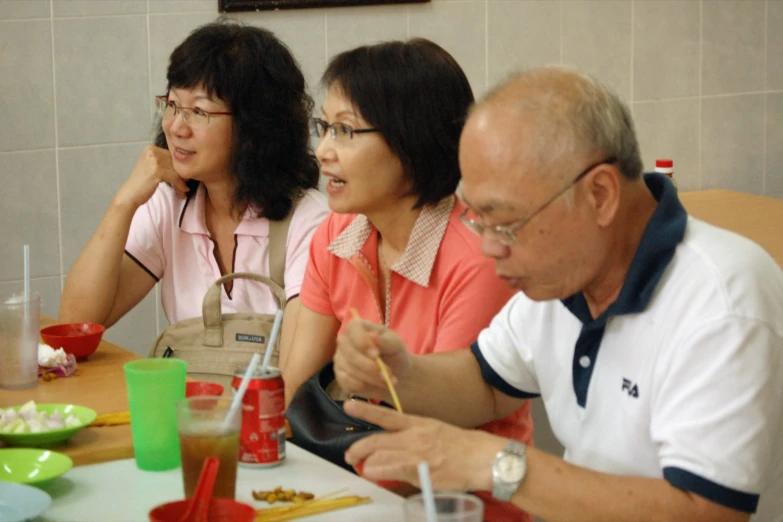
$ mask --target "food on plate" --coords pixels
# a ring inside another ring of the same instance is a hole
[[[297,493],[294,489],[283,490],[282,486],[278,486],[274,490],[268,491],[252,491],[252,495],[255,500],[261,501],[265,501],[271,504],[279,501],[284,502],[292,502],[296,504],[305,502],[314,498],[313,493],[302,491]]]
[[[0,407],[0,433],[11,433],[15,434],[26,433],[37,433],[73,427],[78,427],[82,425],[81,421],[73,414],[64,415],[60,411],[56,410],[52,413],[48,413],[38,410],[35,402],[30,400],[17,410],[13,408],[8,408],[4,410]]]

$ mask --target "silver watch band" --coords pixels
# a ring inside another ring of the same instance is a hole
[[[493,467],[492,471],[493,479],[493,497],[502,501],[509,501],[524,479],[526,475],[527,460],[526,455],[526,445],[516,440],[509,439],[506,447],[497,454],[493,462]],[[508,457],[520,459],[519,464],[522,468],[522,472],[520,477],[512,482],[507,482],[502,480],[496,467],[501,460]]]

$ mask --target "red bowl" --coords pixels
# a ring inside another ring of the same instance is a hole
[[[186,384],[185,397],[201,396],[205,395],[210,396],[221,396],[224,391],[224,387],[217,383],[194,381],[188,381]]]
[[[407,483],[403,481],[385,480],[375,481],[371,479],[364,477],[363,473],[364,459],[353,466],[353,467],[357,474],[366,480],[370,481],[374,483],[380,487],[387,489],[393,489]]]
[[[210,503],[208,514],[208,518],[209,522],[253,522],[256,516],[256,512],[254,508],[249,505],[230,499],[217,497],[213,497]],[[149,513],[149,520],[152,522],[178,522],[185,513],[188,507],[190,500],[181,500],[160,505],[152,509]]]
[[[66,353],[72,354],[78,359],[85,359],[96,351],[105,330],[104,325],[89,323],[73,323],[69,324],[60,324],[51,326],[41,329],[40,333],[43,341],[54,349],[63,348]]]

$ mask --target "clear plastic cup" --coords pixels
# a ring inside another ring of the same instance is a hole
[[[450,492],[436,492],[434,496],[437,522],[483,522],[484,503],[476,496],[464,493]],[[404,505],[406,518],[406,522],[428,522],[423,496],[419,493],[406,499]]]
[[[27,389],[35,387],[38,381],[38,353],[40,314],[40,297],[33,294],[26,302],[23,296],[11,296],[0,301],[0,362],[0,389]]]
[[[177,402],[178,425],[185,497],[190,498],[194,493],[203,464],[207,457],[216,457],[220,463],[212,496],[234,499],[239,455],[239,440],[242,415],[233,413],[226,424],[232,399],[210,396],[196,396]]]

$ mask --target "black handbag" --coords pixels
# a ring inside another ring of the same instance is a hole
[[[334,400],[327,392],[327,386],[335,379],[333,363],[329,362],[298,389],[287,410],[286,415],[292,431],[290,442],[347,470],[355,472],[353,468],[345,462],[344,453],[353,443],[370,434],[384,431],[378,426],[346,414],[343,409],[343,402]]]

